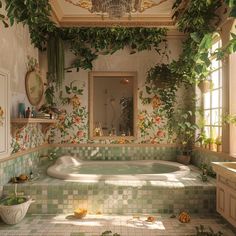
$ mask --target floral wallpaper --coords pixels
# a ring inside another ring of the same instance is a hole
[[[57,108],[59,108],[61,112],[58,116],[58,123],[53,128],[49,129],[48,134],[48,139],[50,143],[73,143],[71,144],[80,143],[86,143],[88,139],[88,114],[87,107],[82,104],[82,99],[84,94],[84,90],[85,84],[83,83],[80,87],[76,81],[72,81],[69,85],[65,85],[64,90],[59,92],[59,98],[57,101]]]
[[[89,140],[88,133],[88,92],[87,77],[82,80],[66,81],[61,90],[57,92],[55,98],[56,106],[62,112],[57,116],[58,123],[52,126],[49,126],[43,133],[41,125],[31,124],[24,127],[17,128],[14,136],[12,140],[12,145],[13,153],[36,147],[46,143],[66,144],[65,143],[73,144],[98,142],[116,144],[122,144],[134,142],[137,143],[144,143],[161,144],[172,143],[172,137],[168,132],[168,125],[166,115],[163,106],[163,101],[161,101],[159,96],[151,94],[147,96],[144,88],[139,90],[138,103],[138,115],[137,120],[138,138],[135,140],[126,139],[124,136],[113,140]]]
[[[47,138],[50,143],[70,143],[74,144],[92,142],[112,143],[112,144],[116,143],[123,144],[132,142],[139,143],[153,143],[151,144],[172,143],[172,138],[168,131],[168,126],[165,112],[163,108],[163,104],[158,95],[149,95],[149,99],[145,98],[145,87],[139,91],[138,106],[138,116],[137,118],[138,140],[129,140],[124,137],[120,137],[119,139],[109,140],[89,140],[88,133],[88,93],[87,78],[67,82],[63,86],[63,90],[58,93],[58,98],[56,102],[57,106],[61,111],[61,113],[58,117],[58,124],[52,128],[47,133]]]
[[[61,144],[66,143],[74,144],[91,142],[95,141],[89,140],[88,133],[88,109],[86,104],[87,98],[84,94],[88,88],[85,84],[79,85],[80,83],[75,80],[64,86],[62,91],[58,92],[57,106],[61,110],[61,114],[58,115],[58,123],[49,127],[46,131],[46,137],[43,132],[40,125],[31,124],[21,128],[17,128],[12,143],[13,153],[42,145],[46,142],[51,143],[57,143]],[[114,140],[106,140],[106,144],[113,143],[123,144],[132,142],[139,143],[150,143],[155,144],[172,143],[172,138],[168,133],[168,126],[166,116],[162,108],[163,103],[157,95],[151,95],[148,100],[148,102],[143,98],[144,90],[139,91],[137,124],[138,132],[138,140],[129,140],[124,137]],[[104,142],[103,140],[97,140],[94,142]]]
[[[164,103],[163,102],[158,95],[151,94],[147,98],[147,94],[145,94],[145,90],[141,90],[139,94],[139,105],[141,109],[139,109],[138,122],[139,138],[139,142],[142,143],[149,143],[156,144],[167,143],[171,143],[172,141],[172,135],[169,134],[168,129],[168,120],[167,120],[165,111],[163,108]]]
[[[28,149],[37,147],[45,143],[46,142],[45,137],[42,131],[42,128],[40,124],[29,124],[23,127],[15,127],[15,130],[14,135],[12,138],[11,149],[12,147],[12,153],[17,153],[15,152],[23,151]]]

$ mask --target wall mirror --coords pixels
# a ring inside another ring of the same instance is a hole
[[[90,138],[94,139],[97,138],[104,138],[115,139],[113,138],[124,136],[128,138],[132,138],[136,137],[136,133],[137,99],[137,72],[89,72],[89,120]]]
[[[36,106],[39,104],[43,96],[44,92],[44,85],[41,76],[39,72],[35,70],[31,71],[28,71],[25,78],[25,83],[26,93],[29,101],[31,105]]]

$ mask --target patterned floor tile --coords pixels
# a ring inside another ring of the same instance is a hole
[[[202,225],[206,228],[211,227],[216,232],[221,231],[224,236],[235,236],[236,234],[228,224],[218,216],[201,217],[196,215],[192,217],[191,222],[187,224],[182,224],[175,218],[171,218],[166,215],[157,216],[155,221],[152,223],[146,221],[147,216],[124,216],[88,215],[86,218],[79,220],[67,215],[32,215],[26,217],[22,222],[17,225],[11,226],[6,225],[0,221],[0,236],[100,236],[102,232],[109,230],[122,236],[193,236],[197,233],[195,227]]]

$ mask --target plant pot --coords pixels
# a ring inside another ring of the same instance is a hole
[[[221,144],[219,145],[218,143],[217,148],[217,152],[222,152],[222,145]]]
[[[198,86],[202,93],[206,93],[209,92],[212,86],[212,82],[209,80],[205,80],[201,81],[198,85]]]
[[[215,151],[215,147],[214,144],[209,144],[209,150],[211,151]]]
[[[156,88],[163,89],[167,87],[167,83],[160,80],[156,80],[158,81],[155,81],[155,84]]]
[[[35,201],[31,199],[26,197],[21,197],[25,199],[25,202],[19,204],[13,205],[6,205],[0,204],[0,215],[3,221],[7,224],[11,225],[19,223],[25,216],[31,203],[32,203]],[[4,199],[4,201],[9,199],[11,198],[6,198],[8,199]]]
[[[190,159],[191,159],[190,155],[178,155],[177,158],[177,162],[178,162],[185,165],[189,165],[190,163]]]

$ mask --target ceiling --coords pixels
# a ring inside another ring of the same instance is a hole
[[[91,26],[95,27],[112,26],[118,26],[155,27],[166,27],[171,29],[175,29],[175,25],[172,19],[172,7],[174,0],[143,0],[143,1],[156,3],[158,5],[145,10],[141,13],[133,13],[130,19],[128,15],[118,20],[113,20],[106,16],[102,17],[102,16],[95,13],[90,13],[89,10],[74,5],[68,2],[68,0],[50,0],[53,12],[53,18],[56,23],[62,27],[77,26]],[[83,2],[80,0],[72,0],[75,2]]]

